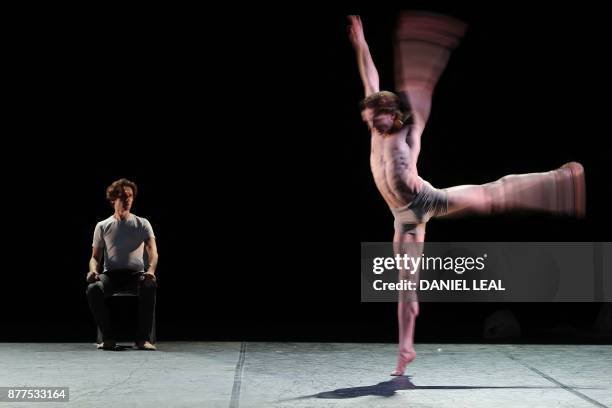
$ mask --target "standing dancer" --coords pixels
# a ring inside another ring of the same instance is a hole
[[[504,176],[496,181],[481,185],[464,185],[438,190],[417,174],[417,161],[420,149],[420,140],[430,112],[433,91],[453,49],[458,45],[467,28],[466,24],[451,17],[421,12],[403,12],[400,16],[395,39],[395,78],[398,94],[379,90],[379,77],[364,36],[363,27],[359,16],[350,16],[349,38],[355,50],[360,74],[365,90],[365,98],[361,103],[363,121],[367,123],[371,133],[371,153],[370,162],[375,184],[393,213],[395,220],[394,251],[398,254],[419,255],[425,238],[425,224],[433,217],[473,214],[489,215],[519,210],[540,211],[555,214],[583,217],[585,212],[585,187],[583,166],[573,161],[548,172]],[[399,353],[396,368],[390,375],[403,375],[406,365],[415,359],[414,340],[415,321],[419,311],[418,301],[415,296],[409,297],[400,292],[398,303]],[[413,276],[406,270],[400,270],[400,279],[418,279],[418,270]]]

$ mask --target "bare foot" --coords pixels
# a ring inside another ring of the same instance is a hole
[[[412,351],[400,352],[398,359],[397,365],[395,370],[391,372],[390,376],[403,376],[406,366],[414,360],[416,356],[416,353],[413,349]]]

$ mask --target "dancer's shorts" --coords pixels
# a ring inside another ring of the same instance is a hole
[[[447,191],[435,188],[428,182],[424,180],[422,187],[411,202],[405,206],[391,210],[395,218],[395,230],[404,233],[416,233],[416,228],[418,224],[426,223],[431,217],[443,215],[448,212],[448,202]]]

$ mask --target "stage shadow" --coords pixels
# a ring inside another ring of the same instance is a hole
[[[331,391],[327,391],[312,395],[297,397],[289,400],[295,400],[311,398],[334,399],[356,398],[366,396],[372,396],[391,397],[399,390],[421,390],[425,389],[440,390],[455,390],[478,389],[546,389],[561,388],[553,386],[548,387],[522,386],[470,386],[452,385],[446,386],[442,385],[430,386],[417,386],[412,383],[409,376],[401,376],[388,381],[382,382],[375,385],[345,388],[338,389]]]

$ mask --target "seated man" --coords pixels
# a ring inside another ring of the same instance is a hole
[[[106,190],[106,198],[114,208],[114,215],[97,223],[94,233],[91,258],[89,264],[89,271],[86,278],[89,284],[86,291],[90,309],[102,333],[103,341],[97,349],[115,349],[116,344],[112,331],[110,317],[105,299],[120,289],[137,289],[139,298],[139,323],[136,347],[143,350],[157,350],[150,342],[150,337],[156,300],[156,281],[155,272],[158,260],[158,256],[155,238],[152,227],[148,220],[129,213],[138,190],[136,184],[126,179],[121,179],[112,183]],[[149,264],[145,273],[144,256],[145,247],[149,258]],[[104,256],[104,271],[99,273],[102,255]]]

